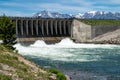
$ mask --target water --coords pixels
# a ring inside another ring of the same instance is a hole
[[[66,74],[68,74],[72,79],[70,80],[120,80],[120,45],[101,44],[83,44],[75,43],[69,39],[67,38],[68,39],[64,39],[60,42],[55,44],[48,45],[43,41],[37,41],[33,44],[30,44],[32,45],[26,47],[19,44],[16,44],[15,46],[19,52],[19,53],[28,58],[31,59],[38,64],[39,64],[45,67],[52,67],[56,68],[60,70]]]
[[[0,44],[3,43],[2,39],[1,41],[0,39]]]

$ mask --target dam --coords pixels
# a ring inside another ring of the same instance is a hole
[[[120,20],[101,20],[93,19],[95,20],[89,19],[90,20],[85,19],[69,18],[50,18],[32,17],[16,17],[8,16],[11,20],[12,21],[17,25],[15,25],[16,29],[16,32],[17,42],[35,42],[37,40],[43,40],[47,43],[54,43],[59,42],[63,39],[65,38],[69,38],[75,42],[82,43],[105,43],[115,44],[120,43]],[[2,17],[1,15],[0,17]]]
[[[87,25],[79,21],[72,18],[68,19],[70,18],[43,18],[27,17],[10,17],[10,19],[16,23],[16,29],[17,41],[19,42],[23,41],[22,42],[34,41],[39,40],[43,40],[47,42],[47,41],[50,42],[58,41],[62,40],[62,39],[67,37],[72,39],[76,41],[83,41],[91,39],[91,26],[89,25]]]

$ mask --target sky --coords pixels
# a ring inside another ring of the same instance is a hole
[[[120,0],[0,0],[0,15],[6,14],[8,16],[33,16],[34,14],[43,10],[47,10],[51,12],[57,12],[71,14],[84,13],[90,11],[107,11],[116,12],[120,12]]]

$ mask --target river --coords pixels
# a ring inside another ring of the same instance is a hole
[[[71,77],[71,80],[120,80],[120,45],[104,44],[85,44],[75,43],[71,40],[69,38],[65,38],[67,39],[63,39],[61,42],[54,44],[49,44],[49,45],[44,42],[39,40],[29,46],[23,46],[20,44],[19,43],[15,45],[16,49],[20,52],[18,53],[32,60],[38,64],[47,68],[51,67],[56,68],[63,72]]]

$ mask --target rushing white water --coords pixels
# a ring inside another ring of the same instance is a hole
[[[3,43],[2,39],[1,41],[0,39],[0,44]]]
[[[105,44],[107,45],[101,44],[85,44],[75,43],[71,40],[68,38],[64,38],[66,39],[61,40],[61,42],[55,44],[49,45],[47,45],[44,41],[40,40],[37,41],[33,44],[30,46],[37,47],[46,47],[49,48],[47,47],[54,48],[109,48],[120,47],[116,45]]]
[[[120,75],[120,63],[119,65],[120,59],[120,45],[102,44],[85,44],[75,43],[71,40],[69,38],[65,38],[67,39],[63,39],[61,42],[54,44],[47,44],[43,41],[39,40],[29,46],[23,46],[20,44],[19,43],[13,46],[18,50],[20,54],[26,57],[31,59],[37,63],[43,66],[48,66],[60,69],[61,70],[66,74],[70,75],[73,78],[70,80],[80,80],[78,79],[85,80],[112,80],[112,79],[116,80],[120,80],[120,78],[116,76],[119,75]],[[112,78],[113,74],[115,76]],[[85,72],[87,71],[88,73]],[[101,74],[103,75],[98,75]],[[82,73],[81,71],[82,69]],[[110,79],[107,79],[108,78]]]
[[[108,49],[120,48],[120,46],[116,45],[112,45],[108,44],[105,45],[101,44],[85,44],[75,43],[71,40],[69,38],[65,38],[67,39],[63,39],[61,42],[54,44],[48,45],[43,41],[37,40],[39,41],[37,41],[33,44],[27,47],[23,46],[19,44],[17,44],[13,47],[16,47],[20,54],[25,55],[31,56],[35,56],[41,58],[49,59],[51,60],[66,61],[78,61],[82,62],[91,61],[96,61],[101,59],[100,50],[99,53],[93,52],[92,51],[92,55],[89,51],[86,51],[86,49],[95,49],[99,48]]]

